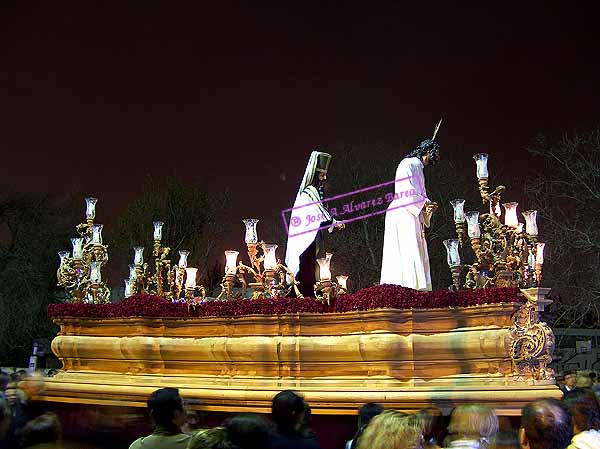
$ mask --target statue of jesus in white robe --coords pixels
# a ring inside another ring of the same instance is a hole
[[[423,168],[432,161],[431,155],[426,154],[422,156],[406,157],[399,164],[396,171],[394,200],[390,203],[386,212],[384,241],[380,284],[394,284],[418,290],[431,291],[432,287],[428,251],[425,238],[424,227],[429,227],[431,215],[438,206],[428,199],[425,187]],[[437,152],[433,158],[434,163],[438,156]]]

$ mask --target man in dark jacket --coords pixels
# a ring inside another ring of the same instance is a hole
[[[303,398],[291,390],[286,390],[279,393],[273,398],[272,405],[272,419],[276,426],[276,432],[272,438],[272,449],[320,449],[320,445],[311,433],[301,431],[304,421],[306,403]]]
[[[172,388],[163,388],[153,392],[147,402],[150,414],[155,424],[154,432],[148,436],[139,438],[131,444],[129,449],[185,449],[190,439],[190,435],[182,433],[181,427],[185,422],[186,418],[181,397],[179,395],[178,389]]]

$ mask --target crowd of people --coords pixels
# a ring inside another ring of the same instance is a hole
[[[561,389],[565,392],[562,400],[550,399],[537,400],[523,407],[519,429],[500,429],[499,420],[494,410],[484,405],[476,404],[462,404],[453,410],[448,421],[440,409],[433,407],[424,408],[416,413],[405,413],[374,403],[365,404],[358,410],[358,426],[354,435],[349,435],[344,449],[583,449],[600,448],[600,402],[594,388],[594,378],[583,379],[581,375],[572,378],[571,373],[565,373]],[[311,429],[311,408],[302,395],[290,390],[279,392],[272,400],[270,420],[259,414],[245,413],[230,417],[217,427],[206,428],[194,410],[200,404],[183,400],[176,388],[163,388],[153,392],[148,399],[147,408],[154,425],[153,432],[132,442],[128,449],[321,449],[317,436]],[[57,415],[35,409],[27,399],[37,384],[30,379],[26,381],[24,372],[8,375],[0,371],[0,449],[50,449],[61,448],[61,424]]]
[[[474,404],[460,405],[453,410],[447,428],[442,411],[434,407],[425,408],[416,413],[404,413],[394,410],[387,410],[379,404],[370,403],[360,407],[357,432],[346,444],[346,449],[556,449],[585,449],[600,448],[600,402],[592,389],[577,387],[565,394],[563,400],[543,399],[532,402],[523,408],[520,430],[500,430],[499,420],[493,409],[484,405]],[[289,390],[278,393],[272,400],[271,421],[257,414],[240,414],[226,420],[221,426],[207,429],[197,429],[185,434],[181,429],[185,421],[185,407],[177,389],[166,388],[155,391],[148,400],[149,411],[155,423],[153,434],[137,439],[129,449],[320,449],[319,442],[310,427],[310,407],[301,395]]]

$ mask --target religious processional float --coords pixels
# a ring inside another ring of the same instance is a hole
[[[550,365],[554,344],[553,332],[538,316],[550,301],[544,298],[549,289],[541,287],[544,243],[539,242],[535,211],[523,211],[525,225],[518,220],[517,203],[504,203],[504,222],[500,220],[503,185],[490,192],[486,153],[475,157],[479,189],[486,212],[464,211],[465,200],[452,200],[457,238],[444,241],[454,284],[447,290],[426,293],[392,285],[373,286],[349,294],[344,274],[332,281],[331,254],[319,260],[320,274],[313,299],[301,297],[293,274],[276,256],[277,245],[257,240],[257,219],[244,219],[249,264],[238,261],[239,251],[225,250],[226,265],[219,295],[209,299],[205,287],[197,284],[197,268],[188,266],[189,251],[180,250],[176,265],[162,239],[163,222],[154,222],[152,259],[144,261],[144,247],[135,247],[122,302],[109,303],[110,293],[100,273],[108,261],[108,249],[102,238],[102,225],[95,223],[96,199],[86,198],[86,222],[76,226],[80,237],[72,238],[72,252],[61,251],[57,283],[69,293],[70,303],[50,305],[48,314],[61,329],[51,347],[64,366],[59,374],[48,380],[41,399],[52,402],[75,402],[85,404],[142,406],[155,388],[170,386],[180,388],[183,397],[200,400],[198,407],[214,411],[269,411],[271,398],[282,389],[301,390],[316,414],[353,414],[362,403],[375,402],[409,412],[431,404],[448,410],[461,403],[478,402],[493,406],[501,414],[517,414],[525,403],[543,397],[560,397]],[[471,264],[462,264],[460,254],[469,244],[476,258]]]

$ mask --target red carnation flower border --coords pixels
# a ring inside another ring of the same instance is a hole
[[[176,318],[225,317],[236,317],[252,315],[279,315],[305,313],[338,313],[384,309],[429,309],[477,306],[487,304],[512,303],[524,303],[525,299],[518,288],[496,288],[452,291],[446,290],[431,292],[422,292],[394,285],[380,285],[362,289],[353,294],[340,297],[330,306],[314,298],[297,298],[214,300],[208,300],[192,306],[185,303],[172,303],[159,296],[147,294],[138,294],[117,303],[103,304],[49,304],[48,315],[51,319],[70,318],[115,318],[138,317]]]

